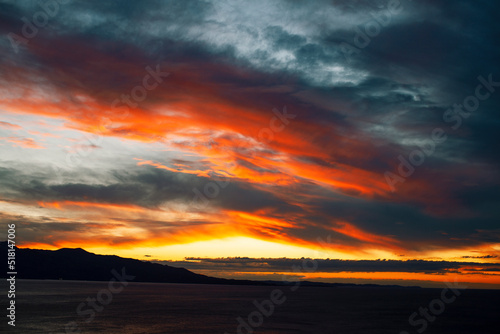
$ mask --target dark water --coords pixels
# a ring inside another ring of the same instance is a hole
[[[302,287],[293,292],[287,287],[225,286],[203,285],[131,283],[122,291],[112,295],[112,299],[91,321],[88,313],[79,316],[76,308],[88,298],[95,298],[100,290],[108,287],[108,282],[42,281],[18,281],[16,299],[16,327],[7,326],[6,318],[6,283],[3,279],[0,285],[3,291],[0,298],[3,311],[0,331],[7,333],[66,333],[65,324],[75,321],[81,333],[129,333],[133,334],[178,333],[221,333],[237,333],[237,316],[248,321],[248,315],[257,310],[254,301],[269,300],[272,289],[281,289],[286,300],[268,317],[263,316],[263,325],[249,328],[254,333],[270,334],[295,333],[375,333],[418,333],[416,329],[423,329],[420,315],[414,319],[421,321],[418,326],[410,326],[408,317],[422,307],[428,307],[433,300],[441,298],[442,289],[356,288],[324,288]],[[456,300],[444,305],[445,309],[431,321],[427,321],[427,327],[423,333],[497,333],[500,316],[500,291],[482,290],[463,290]],[[259,323],[259,315],[254,313],[253,325]],[[94,310],[84,304],[82,311]],[[247,329],[242,329],[239,333],[252,333]],[[434,306],[439,307],[439,302],[435,302]]]

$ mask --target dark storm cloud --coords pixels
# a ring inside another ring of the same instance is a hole
[[[483,203],[463,201],[463,205],[467,205],[470,212],[481,212],[472,217],[453,217],[429,215],[418,208],[413,206],[385,202],[354,200],[316,202],[315,210],[319,213],[323,213],[326,217],[345,217],[360,227],[375,234],[386,235],[396,235],[401,239],[407,241],[414,241],[426,239],[430,243],[448,243],[455,246],[462,245],[464,241],[454,240],[453,238],[465,238],[475,233],[477,229],[491,230],[498,227],[498,223],[496,211],[492,206],[500,201],[499,195],[489,192]],[[328,226],[329,221],[322,223]],[[448,228],[453,223],[453,229]],[[442,234],[445,230],[448,234]]]
[[[473,56],[478,55],[492,59],[498,50],[490,43],[484,42],[493,39],[493,34],[484,28],[480,31],[484,36],[470,35],[450,24],[445,25],[437,19],[442,15],[450,15],[440,3],[432,5],[438,13],[423,22],[399,22],[383,29],[363,52],[355,66],[369,71],[370,75],[360,83],[346,89],[341,86],[327,95],[330,101],[326,101],[328,111],[318,108],[302,116],[324,122],[328,122],[358,128],[366,134],[364,124],[378,121],[373,116],[376,112],[393,113],[394,109],[411,108],[415,112],[409,112],[398,122],[398,126],[404,126],[419,131],[427,129],[441,113],[421,106],[431,98],[414,85],[398,82],[401,73],[386,69],[397,63],[404,74],[416,75],[413,68],[423,61],[434,62],[432,67],[427,63],[422,65],[423,74],[428,76],[428,80],[436,81],[436,72],[441,74],[437,79],[447,84],[454,81],[457,71],[469,70],[469,82],[480,73],[487,74],[477,68],[472,72],[467,66],[458,66],[467,60],[474,67]],[[61,71],[79,77],[78,81],[96,97],[105,99],[108,104],[112,100],[111,95],[127,91],[137,78],[121,71],[113,71],[113,77],[103,77],[109,68],[88,68],[80,72],[72,68],[82,68],[79,63],[87,62],[89,57],[100,56],[103,52],[114,58],[126,59],[123,65],[141,68],[136,64],[147,64],[153,61],[172,59],[176,63],[181,56],[185,60],[197,60],[223,56],[208,43],[187,42],[189,38],[181,34],[173,42],[172,37],[158,38],[143,36],[144,32],[139,29],[126,31],[127,40],[114,29],[88,22],[79,27],[66,23],[67,16],[62,7],[60,16],[54,18],[54,22],[64,25],[55,30],[60,36],[50,37],[42,34],[28,44],[34,51],[45,46],[48,38],[55,49],[73,49],[71,40],[81,47],[85,45],[97,47],[99,52],[94,55],[87,50],[79,58],[72,54],[65,54],[64,58],[75,57],[68,65],[54,53],[43,52],[34,59],[47,68],[59,67]],[[71,8],[80,9],[82,13],[92,13],[105,22],[135,22],[139,19],[150,24],[159,20],[155,13],[162,11],[162,22],[177,26],[194,26],[215,9],[212,5],[204,2],[187,5],[176,2],[169,3],[151,2],[145,7],[129,1],[122,5],[80,2],[71,2],[66,12],[72,12]],[[304,37],[288,33],[281,26],[270,26],[263,29],[273,43],[277,43],[277,50],[292,49],[298,64],[306,68],[316,64],[338,64],[349,67],[339,50],[339,43],[332,45],[319,41],[305,43]],[[449,19],[469,30],[476,29],[473,25],[464,23],[464,16],[471,20],[480,21],[481,4],[474,6],[473,11],[465,13],[471,5],[461,3],[455,7],[456,14]],[[378,5],[357,2],[350,5],[351,9],[363,14],[368,5],[376,9],[387,3],[381,1]],[[346,121],[336,115],[355,115],[363,110],[371,116],[359,123],[357,119]],[[420,121],[417,125],[411,118],[426,115],[435,115],[432,123]],[[347,93],[350,107],[335,108],[341,98]],[[495,62],[478,61],[488,72],[494,72]],[[237,87],[243,87],[248,85],[234,77],[228,79]],[[255,101],[254,95],[238,100],[243,103],[251,99]],[[388,156],[397,156],[397,152],[392,151],[387,147]],[[414,102],[414,97],[421,95],[423,99],[418,103]],[[288,102],[278,95],[273,100]],[[259,76],[258,82],[266,81],[265,77]],[[338,34],[338,30],[331,30],[330,35]],[[441,60],[435,53],[448,57]],[[483,5],[484,11],[493,9]],[[10,11],[19,10],[16,6],[12,7]],[[88,77],[89,69],[94,75]],[[291,73],[300,74],[291,68]],[[496,139],[495,135],[487,139]],[[211,80],[218,78],[212,75]],[[369,163],[366,168],[372,167]]]

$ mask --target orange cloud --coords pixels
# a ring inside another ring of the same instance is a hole
[[[208,177],[210,171],[194,170],[189,169],[184,167],[189,167],[177,164],[175,168],[170,167],[163,165],[160,163],[154,162],[149,160],[145,160],[138,158],[133,158],[140,161],[136,164],[140,166],[145,165],[149,165],[155,167],[159,169],[164,169],[173,172],[177,172],[189,174],[193,174],[199,176]]]
[[[31,138],[27,138],[9,137],[0,137],[0,140],[4,140],[8,142],[12,143],[16,146],[23,147],[21,148],[40,149],[45,149],[45,147],[38,144]]]
[[[7,123],[9,122],[0,121],[0,127],[1,127],[13,130],[20,130],[23,128],[20,126],[15,124]]]
[[[40,207],[47,208],[52,208],[60,210],[65,207],[81,207],[86,209],[91,208],[106,209],[119,210],[139,212],[146,210],[144,208],[136,205],[120,204],[100,203],[92,202],[70,201],[60,201],[58,202],[36,202]]]
[[[382,246],[383,248],[387,248],[393,250],[402,250],[402,247],[400,246],[401,242],[395,239],[390,237],[373,234],[362,230],[349,223],[345,222],[336,222],[335,225],[339,227],[331,227],[330,229],[337,232],[355,239],[357,240],[366,242],[372,245]]]

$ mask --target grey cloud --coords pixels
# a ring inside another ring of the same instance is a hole
[[[205,199],[198,200],[193,189],[198,189],[201,193],[205,193],[205,186],[215,180],[186,174],[169,172],[151,167],[134,167],[134,170],[125,171],[115,171],[109,175],[100,175],[101,183],[72,183],[54,184],[54,175],[49,168],[35,178],[16,169],[0,167],[0,182],[2,189],[0,196],[8,200],[31,201],[84,201],[100,203],[123,204],[130,204],[142,206],[146,208],[155,208],[170,201],[179,200],[195,205],[192,210],[205,203]],[[255,189],[251,185],[225,180],[221,185],[227,184],[216,198],[205,195],[211,206],[219,207],[234,210],[247,210],[252,211],[269,207],[281,208],[283,210],[294,210],[294,207],[277,198],[272,194]]]

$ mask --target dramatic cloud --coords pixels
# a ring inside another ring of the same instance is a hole
[[[0,207],[2,221],[18,221],[24,236],[20,245],[46,247],[85,245],[112,253],[125,249],[137,249],[137,257],[154,253],[151,247],[213,241],[212,248],[223,239],[241,237],[311,250],[325,247],[329,256],[363,259],[466,259],[498,261],[500,219],[499,130],[500,81],[498,5],[490,1],[396,1],[188,1],[109,2],[56,0],[39,3],[31,1],[1,1],[0,8]],[[443,267],[439,270],[463,270],[463,267]],[[268,256],[288,256],[280,250]],[[242,255],[236,247],[230,256]]]

